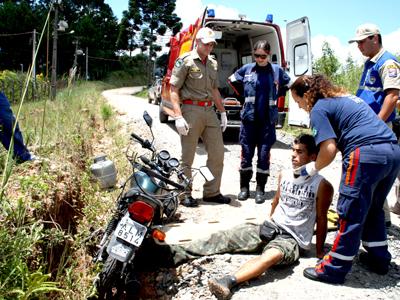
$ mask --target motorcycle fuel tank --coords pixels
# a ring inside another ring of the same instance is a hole
[[[146,191],[152,193],[156,193],[158,189],[158,187],[147,174],[141,171],[137,171],[139,172],[135,172],[134,176],[131,180],[131,187],[133,187],[137,186]]]

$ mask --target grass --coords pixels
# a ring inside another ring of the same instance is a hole
[[[94,246],[88,238],[95,230],[105,225],[119,190],[109,191],[101,191],[91,178],[90,169],[94,156],[104,152],[115,163],[121,177],[125,176],[129,171],[122,149],[126,146],[128,138],[121,133],[123,128],[115,119],[115,115],[110,107],[101,96],[101,91],[112,86],[103,83],[87,82],[79,83],[71,89],[59,91],[56,101],[25,102],[19,122],[28,148],[43,159],[39,164],[26,163],[21,165],[11,164],[10,175],[0,202],[0,299],[85,299],[93,292],[92,283],[96,273],[91,262]],[[0,149],[0,164],[4,165],[5,150]]]
[[[144,88],[144,90],[143,88],[140,92],[133,94],[137,97],[139,97],[147,99],[148,97],[148,89]]]

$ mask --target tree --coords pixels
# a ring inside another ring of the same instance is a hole
[[[121,22],[119,30],[118,46],[123,49],[127,49],[131,52],[136,49],[140,49],[143,53],[147,52],[149,58],[148,65],[149,83],[153,67],[153,63],[152,60],[156,58],[157,52],[161,51],[162,47],[156,43],[158,35],[163,36],[168,30],[175,34],[181,29],[182,25],[180,22],[180,18],[174,13],[176,0],[167,0],[163,1],[157,0],[130,0],[128,6],[128,11],[123,12],[123,19]]]
[[[149,51],[149,57],[156,57],[156,52],[160,51],[161,47],[155,44],[158,35],[164,35],[168,30],[172,31],[172,34],[176,34],[181,28],[180,18],[173,12],[175,9],[175,0],[159,1],[161,0],[130,0],[128,6],[128,10],[123,13],[123,19],[121,23],[119,38],[120,46],[125,46],[125,49],[133,50],[139,48],[144,52]],[[124,45],[124,42],[128,42],[129,43]]]
[[[89,69],[92,78],[102,77],[106,72],[120,66],[116,56],[116,45],[118,30],[118,22],[109,5],[104,3],[104,0],[62,0],[58,7],[58,14],[59,20],[64,20],[70,25],[66,32],[59,32],[58,47],[57,74],[67,73],[74,61],[76,45],[83,50],[88,46],[90,54]],[[50,12],[49,29],[49,49],[47,45],[46,33],[44,37],[37,56],[37,72],[44,72],[52,55],[49,50],[52,46],[52,26],[54,18],[54,12],[49,10],[54,0],[39,0],[11,1],[0,1],[0,69],[20,70],[22,64],[25,71],[32,62],[32,32],[35,28],[39,34],[43,28],[47,17]],[[67,34],[73,30],[75,34]],[[80,65],[84,65],[82,59]]]
[[[21,70],[21,65],[26,71],[32,60],[32,35],[33,29],[37,28],[37,20],[33,10],[30,6],[28,1],[13,2],[11,1],[6,1],[0,5],[0,69],[4,69]]]
[[[120,66],[116,59],[116,43],[118,35],[118,26],[117,19],[114,15],[109,5],[105,4],[103,0],[75,0],[76,7],[71,13],[71,19],[74,18],[72,28],[75,32],[74,35],[80,48],[84,49],[88,47],[90,55],[89,59],[91,78],[101,78],[109,71]]]
[[[350,93],[355,94],[358,88],[359,82],[361,78],[362,70],[362,66],[357,65],[351,56],[349,55],[346,60],[346,63],[342,69],[342,72],[337,76],[336,81],[337,84],[341,85],[347,89]]]
[[[330,46],[328,42],[324,41],[322,48],[322,57],[315,61],[314,65],[313,66],[313,71],[316,73],[320,73],[324,74],[329,78],[334,81],[336,77],[340,68],[340,63],[338,59],[335,55],[333,50]]]

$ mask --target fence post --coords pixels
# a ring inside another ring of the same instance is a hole
[[[14,102],[15,94],[15,88],[14,79],[12,82],[12,97],[11,97],[13,102]]]

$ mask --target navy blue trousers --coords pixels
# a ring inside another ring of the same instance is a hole
[[[0,91],[0,140],[4,147],[8,150],[10,146],[13,128],[15,123],[15,118],[11,109],[10,103],[4,94]],[[13,157],[21,162],[26,161],[31,159],[30,153],[24,144],[22,134],[17,123],[14,135],[13,144]]]
[[[242,150],[241,153],[241,164],[240,166],[241,170],[252,170],[252,161],[255,153],[255,149],[257,146],[257,154],[258,158],[257,165],[257,172],[269,174],[270,160],[270,151],[272,147],[276,140],[276,133],[274,124],[268,124],[256,122],[242,122],[240,130],[240,136],[239,138]]]
[[[383,265],[388,265],[392,259],[388,249],[387,237],[383,207],[384,202],[394,182],[400,167],[400,145],[391,143],[378,144],[363,146],[355,149],[349,156],[343,159],[341,183],[339,189],[339,197],[337,205],[337,211],[339,216],[338,229],[336,237],[331,250],[316,267],[316,271],[322,276],[343,279],[350,270],[353,258],[357,255],[361,240],[364,248],[373,259]]]

